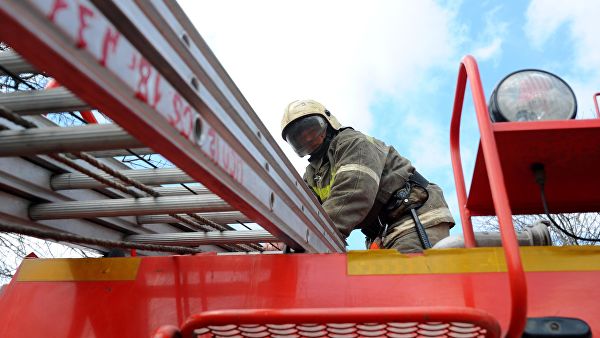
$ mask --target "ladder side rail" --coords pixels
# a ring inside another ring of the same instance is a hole
[[[511,309],[510,320],[506,336],[510,338],[520,337],[525,327],[527,314],[527,286],[518,244],[512,220],[512,213],[509,202],[492,125],[490,120],[480,75],[476,61],[472,56],[468,55],[462,59],[460,66],[455,99],[463,101],[467,77],[469,81],[481,138],[481,146],[495,210],[500,226],[501,237],[508,271],[511,297]],[[452,119],[451,139],[452,143],[451,147],[453,166],[457,187],[457,193],[460,189],[459,203],[466,203],[466,195],[464,187],[464,180],[460,163],[458,139],[460,116],[462,109],[462,104],[455,101]],[[471,215],[461,212],[461,219]],[[469,224],[471,233],[473,224]]]
[[[194,90],[195,84],[199,88],[192,95],[199,95],[206,102],[215,102],[215,115],[243,144],[254,156],[254,160],[263,166],[270,167],[269,174],[276,181],[278,186],[291,187],[286,193],[286,197],[290,199],[289,203],[300,207],[311,220],[307,225],[315,228],[316,233],[325,235],[343,247],[334,226],[314,196],[303,183],[302,179],[285,156],[264,125],[244,99],[242,95],[185,15],[174,1],[134,2],[91,0],[99,9],[107,14],[115,25],[121,25],[125,36],[133,35],[136,28],[153,38],[142,42],[132,38],[132,43],[145,52],[150,53],[149,45],[155,46],[154,50],[160,57],[147,57],[154,61],[160,58],[169,61],[161,67],[173,68],[174,72],[180,75],[180,78],[193,80],[183,83],[183,87]],[[127,25],[114,14],[120,12],[131,25]],[[188,29],[184,28],[180,22],[189,22]],[[203,77],[207,77],[207,81],[202,81]],[[201,81],[194,83],[194,79]]]
[[[343,251],[343,241],[330,235],[328,229],[318,229],[314,215],[302,209],[304,204],[289,203],[289,190],[299,190],[293,186],[283,186],[271,176],[276,176],[256,160],[239,139],[215,116],[224,109],[221,105],[207,107],[204,101],[198,99],[199,104],[191,106],[179,93],[114,27],[89,1],[78,0],[69,2],[61,1],[50,2],[40,1],[25,2],[9,1],[4,3],[0,16],[12,25],[1,36],[41,69],[56,70],[57,79],[63,84],[81,94],[83,99],[110,114],[112,118],[131,132],[137,138],[169,157],[176,164],[253,219],[294,248],[301,248],[311,252]],[[159,102],[147,95],[159,90],[166,98]],[[137,66],[133,70],[129,68],[130,61],[135,61]],[[328,219],[322,212],[317,212],[317,217]],[[143,76],[154,73],[151,81]],[[308,194],[305,201],[314,203]],[[115,43],[106,47],[106,41]],[[62,15],[58,21],[55,15]]]
[[[159,13],[174,32],[181,32],[181,38],[188,47],[194,61],[199,63],[217,86],[233,105],[236,111],[246,117],[245,121],[255,130],[259,140],[265,143],[267,149],[274,158],[285,158],[286,156],[252,108],[203,39],[195,29],[192,23],[175,0],[171,0],[156,1],[139,3],[144,7],[155,7],[155,12]],[[282,161],[281,165],[285,166],[282,171],[288,181],[293,182],[301,179],[290,161]],[[317,213],[322,212],[320,205],[305,183],[297,186],[302,191],[293,191],[297,194],[305,193],[314,200],[314,209],[310,212]],[[318,221],[325,221],[321,217]],[[243,115],[244,111],[248,115]]]

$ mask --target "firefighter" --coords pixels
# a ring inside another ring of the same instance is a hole
[[[393,147],[349,127],[343,127],[333,115],[321,104],[313,100],[302,100],[290,103],[285,110],[281,125],[282,136],[300,157],[311,156],[303,178],[313,191],[343,237],[348,237],[353,229],[360,229],[367,237],[367,247],[393,248],[405,253],[421,252],[449,234],[449,229],[455,224],[440,187],[428,181],[416,171],[409,160],[401,156]],[[418,224],[424,230],[420,235]]]

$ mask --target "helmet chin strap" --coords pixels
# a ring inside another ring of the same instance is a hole
[[[309,158],[308,161],[311,162],[318,161],[324,156],[328,149],[331,141],[334,138],[338,131],[335,130],[329,125],[328,124],[325,138],[322,144],[315,151],[311,153]]]

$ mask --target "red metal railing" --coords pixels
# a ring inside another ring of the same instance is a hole
[[[595,106],[597,117],[600,118],[600,110],[598,102],[598,96],[600,96],[600,92],[594,94],[593,98]]]
[[[383,308],[336,308],[260,309],[206,311],[192,316],[187,319],[180,332],[181,336],[185,338],[192,337],[196,334],[201,337],[226,336],[251,337],[294,336],[327,337],[337,336],[360,337],[391,337],[400,335],[413,336],[417,334],[428,337],[455,336],[468,337],[500,337],[500,327],[497,321],[488,313],[477,309],[465,307]],[[163,326],[154,333],[155,338],[167,338],[176,337],[179,332],[172,326]]]
[[[452,163],[458,198],[459,207],[466,247],[470,248],[476,246],[471,219],[471,214],[467,207],[467,197],[461,160],[459,138],[461,117],[467,78],[469,78],[471,90],[481,137],[481,145],[496,214],[498,218],[509,278],[511,297],[511,310],[510,321],[506,337],[520,337],[526,324],[527,304],[527,293],[526,282],[512,218],[512,214],[505,185],[494,135],[487,107],[478,67],[475,59],[468,55],[463,58],[460,65],[451,123],[450,139]]]
[[[80,113],[83,119],[84,120],[88,123],[93,124],[97,124],[98,122],[93,113],[90,109],[86,111],[81,111]],[[44,88],[46,90],[57,88],[60,88],[61,86],[55,79],[51,78],[47,83]]]

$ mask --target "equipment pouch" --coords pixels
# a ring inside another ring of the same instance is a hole
[[[417,209],[423,205],[427,200],[429,196],[428,191],[424,187],[409,181],[405,185],[405,186],[394,193],[384,208],[386,212],[386,221],[388,224],[392,224],[397,220],[404,216],[409,214],[409,209]]]

